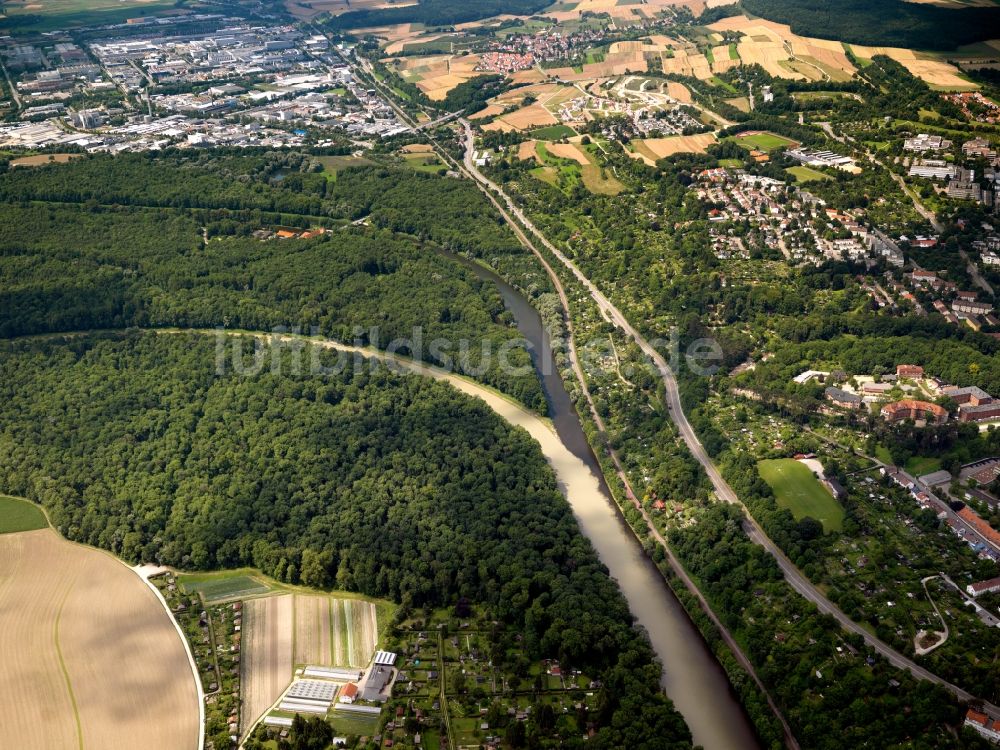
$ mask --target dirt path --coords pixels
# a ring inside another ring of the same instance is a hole
[[[938,578],[936,575],[924,578],[921,582],[926,595],[939,619],[944,630],[936,632],[937,640],[929,646],[925,647],[920,647],[920,641],[924,631],[918,632],[914,642],[915,653],[920,657],[931,652],[946,642],[950,636],[949,628],[947,624],[930,594],[927,585],[928,581]]]

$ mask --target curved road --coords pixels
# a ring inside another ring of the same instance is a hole
[[[964,701],[976,700],[975,696],[929,671],[894,649],[847,616],[818,590],[766,534],[749,512],[708,455],[686,417],[681,404],[676,378],[663,356],[634,328],[617,308],[579,269],[575,263],[545,238],[509,196],[477,169],[472,159],[473,133],[468,121],[461,119],[466,135],[465,168],[483,185],[502,198],[508,209],[577,279],[587,290],[605,317],[632,338],[653,363],[659,373],[664,385],[670,416],[692,454],[706,472],[718,497],[729,503],[737,505],[744,511],[743,527],[749,538],[762,547],[775,559],[789,584],[801,595],[810,601],[823,613],[833,616],[844,629],[862,636],[866,643],[895,667],[909,670],[915,676],[941,685]],[[1000,719],[1000,707],[983,702],[984,709],[992,718]]]

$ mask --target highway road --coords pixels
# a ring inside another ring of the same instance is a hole
[[[619,310],[579,268],[576,264],[549,241],[504,191],[480,172],[472,159],[473,135],[470,123],[462,118],[466,141],[465,168],[474,178],[500,198],[508,210],[561,263],[565,266],[588,292],[606,319],[632,338],[658,371],[664,385],[669,414],[690,451],[706,472],[718,497],[726,502],[739,506],[744,511],[743,527],[749,538],[762,547],[775,559],[790,586],[824,613],[834,617],[844,629],[860,635],[868,645],[895,667],[909,670],[914,676],[942,685],[963,701],[975,700],[975,696],[915,663],[852,620],[818,590],[767,535],[745,507],[705,450],[683,411],[677,381],[666,360],[631,324]],[[984,711],[994,718],[1000,719],[1000,707],[984,702]]]

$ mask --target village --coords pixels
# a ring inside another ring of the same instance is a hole
[[[713,227],[711,231],[716,254],[721,259],[749,257],[748,238],[739,233],[736,225],[746,222],[760,235],[754,239],[758,252],[766,250],[777,251],[789,262],[809,262],[818,265],[829,260],[845,260],[873,267],[880,261],[893,267],[902,267],[906,260],[899,244],[868,223],[862,210],[839,211],[826,206],[825,201],[807,190],[774,178],[751,174],[743,170],[720,167],[702,171],[690,188],[708,208],[708,218]]]

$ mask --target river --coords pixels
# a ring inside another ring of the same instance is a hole
[[[709,750],[738,750],[761,748],[751,723],[724,672],[690,618],[645,553],[615,504],[582,428],[578,415],[559,375],[540,315],[522,294],[489,269],[460,256],[450,255],[480,277],[495,284],[523,336],[532,345],[532,355],[549,400],[550,415],[558,438],[559,447],[542,444],[581,527],[624,594],[639,625],[645,629],[663,665],[662,686],[688,724],[695,743]]]

